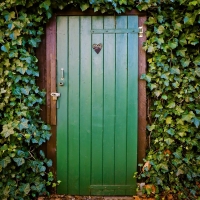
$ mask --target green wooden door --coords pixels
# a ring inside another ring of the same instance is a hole
[[[138,101],[138,35],[132,32],[138,29],[138,16],[61,16],[57,18],[57,91],[62,95],[58,98],[57,123],[57,179],[62,181],[57,192],[61,194],[82,195],[133,195],[136,187],[136,182],[133,178],[133,174],[137,169],[137,147]],[[93,48],[94,43],[102,47],[100,52],[97,54]]]

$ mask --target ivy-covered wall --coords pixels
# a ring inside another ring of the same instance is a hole
[[[148,54],[148,73],[142,76],[148,83],[148,95],[150,108],[148,116],[148,139],[149,145],[143,168],[137,177],[145,179],[146,183],[150,183],[153,187],[146,187],[148,195],[156,192],[156,199],[162,196],[183,199],[196,199],[200,192],[200,133],[199,129],[200,121],[200,88],[199,84],[200,72],[200,0],[194,0],[73,0],[69,1],[65,0],[6,0],[0,3],[0,99],[0,199],[4,200],[9,199],[33,199],[38,195],[47,193],[46,187],[50,184],[57,185],[53,182],[52,174],[47,172],[52,163],[45,157],[44,152],[37,149],[50,138],[50,128],[39,118],[40,106],[44,103],[45,91],[40,91],[36,84],[36,78],[39,76],[35,51],[39,44],[44,31],[44,25],[51,17],[54,9],[62,9],[69,5],[73,5],[83,10],[92,7],[95,11],[119,13],[135,8],[147,11],[148,18],[147,23],[147,40],[144,47]],[[153,192],[150,188],[156,188]]]

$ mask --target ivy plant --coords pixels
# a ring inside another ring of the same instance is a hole
[[[164,197],[173,196],[173,199],[177,198],[182,199],[196,199],[200,194],[200,189],[199,185],[200,179],[200,97],[200,42],[200,1],[174,0],[169,1],[158,1],[155,7],[149,11],[149,16],[146,23],[148,28],[147,35],[147,40],[144,45],[144,49],[148,52],[148,73],[141,77],[147,81],[148,92],[148,96],[151,100],[149,113],[148,138],[149,147],[147,155],[145,159],[146,163],[150,163],[143,170],[139,177],[145,177],[148,183],[153,184],[157,189],[157,193],[163,193]]]
[[[33,199],[40,194],[47,194],[46,186],[52,183],[52,175],[47,173],[47,168],[52,166],[52,161],[46,158],[43,150],[38,150],[40,146],[50,138],[50,127],[43,122],[40,118],[40,106],[44,103],[45,91],[40,91],[36,83],[36,78],[39,76],[37,64],[37,59],[35,56],[35,49],[39,44],[41,40],[41,36],[44,32],[43,25],[51,16],[50,2],[45,2],[37,0],[7,0],[0,3],[0,47],[1,51],[0,56],[0,129],[0,199],[4,200],[9,199]]]
[[[52,173],[47,170],[52,164],[51,160],[47,159],[40,146],[50,138],[50,127],[40,119],[40,106],[44,103],[45,91],[41,91],[36,84],[36,78],[39,76],[35,51],[41,41],[41,37],[44,33],[44,25],[51,17],[54,10],[63,9],[70,5],[76,6],[83,11],[92,8],[103,13],[121,13],[134,8],[147,11],[148,19],[146,23],[148,30],[146,34],[148,39],[144,44],[144,48],[147,52],[148,58],[148,71],[141,78],[147,81],[148,96],[150,107],[148,115],[148,147],[144,165],[138,178],[153,186],[146,190],[149,195],[153,195],[158,199],[162,196],[167,197],[171,196],[181,199],[196,199],[200,192],[200,102],[199,88],[200,68],[200,0],[69,0],[6,0],[0,4],[0,112],[0,199],[4,200],[9,199],[33,199],[40,195],[48,194],[47,187],[50,183],[54,185]]]

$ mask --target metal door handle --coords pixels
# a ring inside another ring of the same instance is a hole
[[[64,80],[64,70],[65,69],[61,68],[61,80]]]

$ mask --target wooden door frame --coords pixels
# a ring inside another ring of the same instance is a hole
[[[51,125],[51,131],[52,135],[50,139],[47,143],[43,148],[45,151],[48,158],[52,159],[53,163],[52,170],[55,176],[56,176],[56,127],[56,101],[53,101],[50,95],[51,92],[56,92],[56,54],[56,20],[57,16],[106,16],[110,14],[103,14],[99,12],[95,12],[92,10],[88,10],[84,12],[73,9],[68,10],[56,12],[51,19],[46,25],[45,35],[43,36],[41,44],[37,50],[36,55],[38,59],[38,63],[40,75],[40,77],[37,81],[40,89],[46,89],[46,105],[42,107],[41,116],[43,120],[47,123]],[[147,115],[146,96],[146,82],[140,79],[142,74],[146,73],[146,52],[143,50],[142,45],[146,40],[146,37],[144,33],[143,37],[138,37],[138,159],[138,163],[143,163],[143,158],[145,157],[146,145],[146,119]],[[146,27],[144,23],[146,20],[146,13],[135,10],[131,10],[126,12],[120,15],[134,15],[138,16],[138,26],[143,26],[143,31],[146,32]]]

